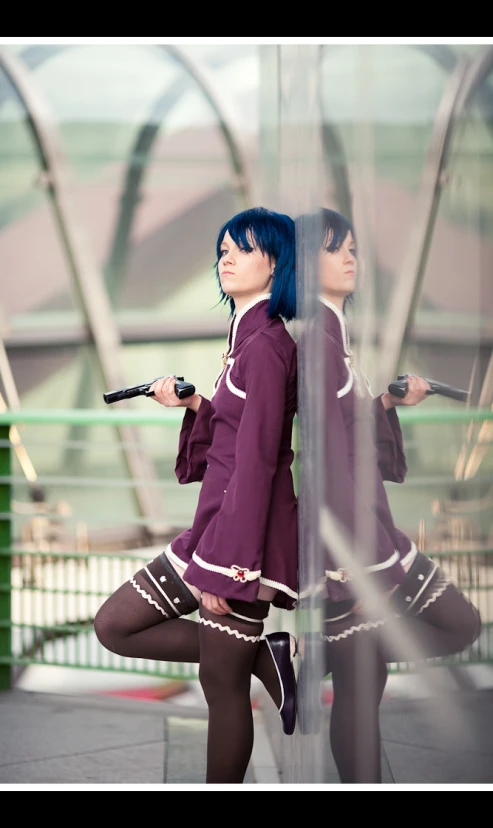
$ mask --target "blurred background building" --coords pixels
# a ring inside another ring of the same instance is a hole
[[[213,271],[215,234],[223,221],[243,207],[259,203],[293,212],[304,206],[301,188],[315,167],[320,201],[351,216],[360,230],[364,259],[373,279],[375,360],[366,366],[376,393],[400,370],[417,372],[474,391],[474,402],[490,406],[493,285],[492,209],[493,199],[491,47],[480,45],[263,46],[259,45],[60,45],[3,46],[0,79],[0,218],[2,397],[10,408],[16,402],[24,409],[103,409],[102,393],[119,383],[131,385],[168,373],[183,375],[207,395],[215,377],[228,323],[226,307],[218,305]],[[161,484],[135,494],[130,481],[138,465],[132,433],[102,426],[22,427],[22,442],[48,501],[68,500],[73,517],[71,532],[84,525],[96,545],[121,533],[135,545],[142,527],[187,525],[194,510],[197,487],[177,488],[173,472],[177,424],[158,435],[144,427],[139,436],[147,475]],[[463,428],[442,426],[438,440],[407,429],[412,476],[405,494],[391,493],[409,531],[423,525],[437,541],[452,531],[486,544],[491,535],[488,428],[465,446]],[[299,125],[310,93],[320,110],[321,157],[302,158]],[[465,479],[475,478],[474,501],[461,507]],[[28,492],[19,466],[16,499],[24,501]],[[150,400],[137,400],[132,407],[148,411]],[[119,488],[99,485],[104,479],[119,480]]]
[[[229,322],[227,308],[219,304],[214,272],[216,234],[222,223],[239,210],[259,204],[293,214],[322,205],[335,208],[354,220],[365,265],[365,299],[353,305],[348,316],[374,392],[379,394],[398,373],[416,373],[471,391],[470,408],[493,408],[493,47],[486,44],[260,45],[0,45],[0,407],[45,413],[39,420],[13,428],[12,526],[14,549],[44,552],[117,553],[159,546],[192,521],[200,485],[179,486],[173,473],[180,419],[162,412],[162,424],[106,425],[103,392],[172,373],[182,375],[207,397],[218,371]],[[462,403],[433,397],[423,405],[445,414],[435,423],[403,420],[409,472],[405,488],[389,484],[389,495],[397,524],[429,552],[485,552],[493,541],[492,422],[453,420]],[[158,413],[153,401],[140,398],[112,408]],[[48,415],[55,410],[87,412],[87,416],[52,422]],[[33,560],[23,574],[25,586],[33,583]],[[103,597],[94,594],[89,617]]]

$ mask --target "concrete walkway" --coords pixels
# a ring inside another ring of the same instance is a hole
[[[169,700],[141,700],[93,692],[39,692],[18,688],[0,694],[0,787],[5,790],[54,788],[83,789],[113,788],[134,789],[213,789],[217,786],[205,786],[207,723],[207,708],[197,682],[190,682],[187,692]],[[457,788],[493,787],[493,666],[461,668],[445,675],[440,696],[426,694],[415,676],[391,676],[381,710],[384,786],[391,788],[450,786]],[[309,783],[300,782],[314,752],[313,737],[302,737],[297,730],[291,738],[282,733],[279,716],[271,701],[266,702],[256,685],[252,685],[254,703],[255,745],[244,785],[252,790],[340,788],[327,737],[331,711],[331,685],[328,681],[324,689],[324,737],[319,737],[322,755],[312,774],[321,773],[322,778]]]

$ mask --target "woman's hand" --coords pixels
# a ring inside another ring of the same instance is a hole
[[[150,390],[155,394],[149,398],[166,407],[185,407],[190,408],[197,413],[200,406],[202,399],[199,395],[195,394],[193,396],[181,399],[175,394],[176,377],[170,376],[158,380],[152,385]]]
[[[203,606],[210,612],[217,615],[226,615],[232,612],[231,608],[225,599],[206,592],[202,592],[201,599]]]
[[[415,375],[408,375],[406,379],[408,387],[407,395],[402,398],[397,397],[387,392],[382,395],[382,402],[386,411],[393,407],[404,405],[413,406],[418,404],[425,400],[429,396],[427,393],[430,389],[429,383],[424,379]]]

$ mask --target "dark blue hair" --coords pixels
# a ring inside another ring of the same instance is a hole
[[[218,265],[221,253],[221,245],[227,231],[238,246],[247,249],[252,249],[252,242],[264,254],[275,260],[275,266],[268,313],[270,317],[281,316],[288,322],[295,317],[296,311],[295,233],[295,227],[293,219],[287,215],[269,210],[262,207],[254,207],[237,214],[223,225],[218,234],[216,245],[217,260],[215,266],[217,279],[220,287],[221,303],[230,303],[232,315],[235,311],[234,300],[223,291],[220,283]]]
[[[328,208],[322,208],[312,213],[300,215],[296,220],[297,231],[299,240],[306,236],[308,243],[316,248],[322,247],[328,252],[335,252],[340,249],[348,234],[351,233],[356,243],[356,237],[352,222],[339,212]],[[351,294],[345,298],[344,311],[347,303],[352,303],[355,295]]]
[[[321,222],[323,234],[322,245],[328,252],[336,252],[342,245],[348,234],[351,233],[356,244],[356,236],[352,222],[343,215],[336,211],[326,208],[321,208]],[[350,294],[345,298],[343,311],[345,311],[347,303],[352,303],[354,298],[354,294]]]
[[[351,221],[341,214],[333,210],[326,208],[321,208],[321,227],[323,235],[321,242],[322,246],[329,252],[335,252],[341,247],[348,233],[351,233],[356,243],[356,235]]]

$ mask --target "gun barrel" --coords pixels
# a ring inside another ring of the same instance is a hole
[[[145,383],[147,384],[136,386],[128,387],[112,392],[105,393],[103,397],[106,404],[112,404],[119,401],[145,395],[153,383]]]

